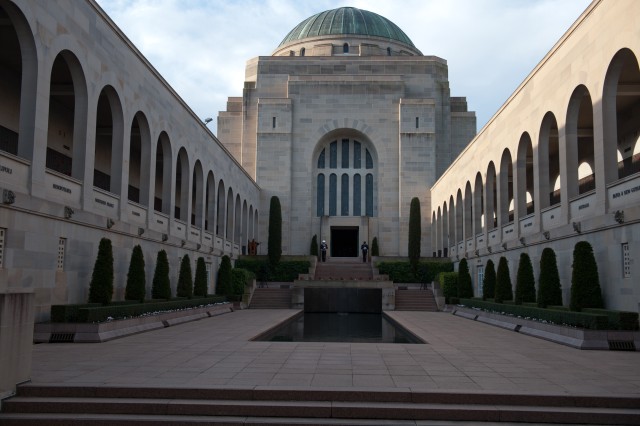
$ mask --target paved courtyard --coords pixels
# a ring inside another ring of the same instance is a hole
[[[429,343],[425,344],[298,343],[290,342],[255,342],[250,339],[298,312],[294,310],[244,310],[98,344],[39,344],[34,347],[32,383],[66,383],[70,385],[125,385],[171,387],[246,387],[263,386],[321,388],[333,387],[428,390],[454,390],[548,394],[640,394],[640,352],[582,351],[440,312],[389,312],[393,318]]]

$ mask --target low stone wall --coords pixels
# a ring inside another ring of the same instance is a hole
[[[135,318],[98,323],[41,323],[35,324],[33,335],[33,343],[61,342],[88,343],[97,343],[148,331],[167,327],[187,322],[232,312],[233,308],[230,303],[223,304],[158,314]]]
[[[636,351],[640,351],[640,332],[636,331],[604,330],[589,330],[544,323],[511,316],[458,306],[449,306],[446,310],[457,316],[481,322],[506,329],[579,349],[595,349],[599,350],[620,349],[627,349],[633,346]]]
[[[16,292],[12,291],[0,294],[0,399],[13,395],[17,384],[27,381],[30,377],[31,372],[33,329],[35,306],[34,292]]]

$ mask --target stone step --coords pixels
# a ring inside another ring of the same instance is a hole
[[[513,422],[575,423],[586,424],[619,424],[640,425],[640,404],[630,408],[617,408],[559,405],[528,405],[404,402],[317,400],[220,400],[198,399],[42,397],[18,397],[5,400],[0,418],[2,424],[45,424],[45,420],[52,420],[54,414],[62,421],[65,414],[70,422],[74,417],[80,420],[88,421],[87,415],[102,415],[115,421],[114,416],[120,416],[118,420],[140,421],[147,416],[181,416],[198,417],[207,416],[211,421],[223,417],[248,418],[282,418],[282,424],[290,424],[289,419],[294,420],[295,424],[320,424],[317,419],[386,420],[436,420],[459,421]],[[160,423],[174,423],[163,417],[156,417]],[[36,422],[35,414],[46,415],[40,423]],[[22,414],[22,423],[19,417],[10,417],[15,414]],[[92,423],[98,420],[94,417]]]
[[[290,308],[291,300],[291,289],[273,288],[256,288],[253,294],[249,308],[252,309],[286,309]]]
[[[418,311],[437,311],[438,309],[432,290],[408,290],[396,290],[395,295],[395,310]]]

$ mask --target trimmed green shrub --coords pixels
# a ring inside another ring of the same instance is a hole
[[[106,305],[111,302],[113,291],[114,272],[113,265],[113,254],[111,241],[107,238],[101,238],[99,245],[98,252],[89,288],[89,303],[99,303]]]
[[[534,303],[536,299],[535,282],[532,264],[530,258],[527,253],[521,253],[517,273],[516,281],[515,298],[514,297],[515,304],[530,303]]]
[[[504,256],[500,257],[497,271],[496,280],[495,294],[494,299],[496,303],[502,303],[513,299],[513,293],[509,270],[507,260]]]
[[[389,261],[375,263],[378,269],[380,274],[388,275],[390,280],[396,283],[429,283],[435,280],[440,272],[451,272],[454,270],[453,265],[450,261],[443,261],[423,260],[418,263],[417,273],[414,273],[410,264],[408,261]]]
[[[377,237],[374,237],[372,241],[371,250],[371,256],[379,256],[379,249]]]
[[[609,328],[615,330],[623,330],[636,331],[640,329],[639,318],[638,312],[621,311],[601,309],[591,308],[584,308],[582,312],[595,314],[606,315],[609,322]]]
[[[542,251],[540,263],[540,274],[538,282],[539,283],[537,303],[539,307],[543,308],[554,305],[562,305],[562,292],[555,252],[552,248],[548,247]]]
[[[438,280],[447,304],[452,303],[454,298],[457,300],[458,288],[458,272],[441,272],[438,276]]]
[[[242,258],[237,260],[235,264],[236,268],[241,268],[252,272],[256,276],[257,280],[264,282],[292,282],[298,278],[300,274],[308,274],[311,263],[305,260],[282,260],[274,267],[269,265],[268,260],[257,258]]]
[[[115,305],[83,308],[79,308],[78,318],[78,322],[88,323],[105,321],[109,318],[120,319],[134,317],[155,312],[190,308],[217,303],[221,303],[227,300],[223,297],[217,296],[212,296],[207,298],[193,299],[183,299],[167,301],[166,300],[154,302],[138,303],[114,306]]]
[[[136,300],[141,302],[144,301],[146,289],[145,267],[144,256],[140,245],[136,245],[133,249],[127,276],[127,282],[125,292],[125,300]]]
[[[224,295],[231,294],[232,284],[232,269],[231,262],[229,256],[225,255],[221,258],[221,263],[218,272],[218,278],[216,290],[216,295]]]
[[[419,198],[415,197],[411,199],[410,209],[409,224],[408,247],[408,255],[411,266],[415,274],[417,273],[418,263],[420,259],[421,251],[420,245],[421,243],[421,218],[420,203]]]
[[[208,289],[207,288],[207,274],[205,261],[203,257],[198,257],[196,267],[196,271],[194,281],[194,288],[193,292],[195,297],[206,297]]]
[[[468,264],[466,258],[464,258],[459,262],[458,275],[458,291],[457,298],[473,298],[473,289],[471,277],[469,271]]]
[[[268,234],[268,256],[271,266],[277,265],[280,260],[282,252],[282,222],[281,207],[279,199],[277,196],[272,196],[270,202],[270,204]]]
[[[608,319],[606,315],[582,312],[576,312],[561,310],[546,309],[521,305],[507,304],[501,304],[484,301],[477,299],[461,299],[460,304],[469,307],[483,309],[520,317],[525,319],[530,318],[547,321],[559,325],[567,325],[575,327],[598,330],[605,330],[610,328]]]
[[[51,322],[57,323],[72,322],[78,322],[78,318],[79,310],[82,308],[99,307],[103,305],[100,303],[90,303],[86,304],[79,304],[57,305],[51,305],[50,311],[51,317]]]
[[[319,252],[317,239],[317,235],[315,234],[314,234],[311,241],[310,248],[310,255],[313,256],[318,257],[318,252]]]
[[[486,264],[484,273],[483,282],[483,292],[482,296],[483,300],[489,299],[493,299],[495,297],[496,273],[493,261],[489,259]]]
[[[242,296],[244,293],[245,285],[249,285],[255,276],[252,272],[244,269],[239,268],[235,268],[231,270],[232,276],[231,296]]]
[[[181,258],[181,263],[178,280],[176,295],[179,297],[191,298],[193,295],[193,286],[192,273],[189,256],[186,254]]]
[[[603,308],[604,306],[599,282],[599,278],[596,261],[593,252],[592,246],[587,241],[580,241],[574,246],[573,257],[571,287],[571,295],[570,308],[574,311],[580,311],[584,308]]]
[[[156,263],[152,285],[152,299],[165,299],[167,300],[171,298],[171,289],[169,277],[169,265],[167,255],[165,250],[160,250],[158,253]]]

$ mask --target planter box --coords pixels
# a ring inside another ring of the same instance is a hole
[[[463,307],[453,306],[448,309],[455,315],[461,317],[492,325],[531,336],[540,338],[575,348],[582,349],[593,349],[602,350],[619,349],[640,351],[640,331],[602,330],[590,330],[543,323],[536,321]]]
[[[136,318],[117,320],[100,323],[39,323],[34,326],[34,343],[72,342],[77,343],[99,343],[143,332],[167,327],[200,319],[233,312],[232,304],[223,304],[152,315]]]

